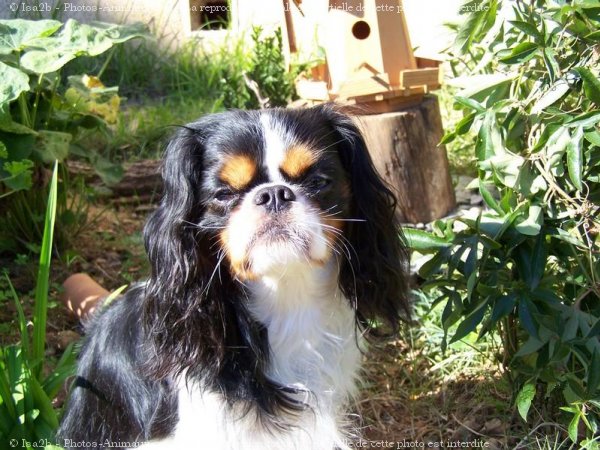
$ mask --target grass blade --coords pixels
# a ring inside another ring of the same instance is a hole
[[[54,226],[56,215],[57,187],[57,173],[58,163],[55,162],[53,173],[51,181],[45,220],[44,225],[44,231],[40,256],[38,272],[35,291],[35,304],[33,321],[34,327],[33,335],[32,358],[33,361],[42,361],[45,349],[47,310],[48,297],[49,275],[51,257],[53,241]],[[42,364],[40,363],[32,368],[34,374],[38,379],[41,373]]]

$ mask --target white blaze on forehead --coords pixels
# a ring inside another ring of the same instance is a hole
[[[277,181],[281,180],[280,168],[285,158],[286,149],[290,146],[286,136],[285,125],[279,122],[272,116],[266,113],[262,113],[260,119],[263,130],[263,134],[265,143],[265,165],[271,181]]]

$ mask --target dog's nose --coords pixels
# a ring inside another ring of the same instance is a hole
[[[276,185],[262,188],[255,194],[254,201],[255,205],[262,205],[268,212],[278,212],[291,206],[291,202],[295,201],[296,196],[292,190],[288,187],[283,185]]]

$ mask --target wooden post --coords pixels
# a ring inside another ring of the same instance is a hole
[[[394,190],[398,199],[397,216],[400,221],[406,223],[426,223],[445,216],[455,208],[456,204],[445,147],[439,145],[443,132],[437,97],[427,96],[421,104],[399,111],[373,115],[365,115],[357,116],[357,120],[363,134],[377,170]]]

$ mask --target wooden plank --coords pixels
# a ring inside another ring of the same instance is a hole
[[[350,79],[342,83],[338,91],[333,93],[336,95],[343,98],[348,98],[372,94],[389,91],[391,88],[387,74],[380,74],[375,76]]]
[[[424,69],[406,70],[400,72],[400,85],[403,87],[410,88],[416,86],[428,86],[429,89],[434,89],[440,86],[440,79],[439,81],[440,73],[439,68],[422,68]]]

